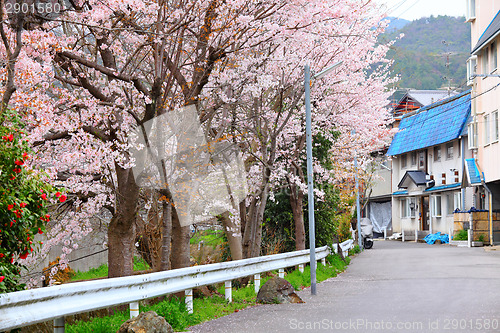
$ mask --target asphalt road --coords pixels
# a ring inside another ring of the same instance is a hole
[[[447,245],[430,245],[411,242],[403,243],[395,241],[376,241],[373,248],[365,251],[353,259],[347,270],[337,277],[317,284],[317,296],[311,296],[309,288],[298,293],[306,303],[302,304],[259,305],[222,318],[191,327],[191,332],[329,332],[500,332],[500,251],[487,252],[482,248],[459,248]]]

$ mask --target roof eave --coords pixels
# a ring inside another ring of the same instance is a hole
[[[490,44],[494,39],[500,35],[500,30],[498,30],[494,35],[484,42],[479,45],[478,45],[472,50],[471,55],[475,55],[477,56],[482,49],[486,46]]]

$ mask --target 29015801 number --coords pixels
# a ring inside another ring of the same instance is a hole
[[[5,12],[8,14],[23,14],[27,15],[29,14],[38,16],[42,18],[49,19],[53,19],[60,15],[63,12],[67,10],[72,8],[71,3],[67,0],[5,0]]]
[[[444,319],[444,330],[454,330],[452,331],[460,330],[475,331],[475,330],[479,331],[490,330],[494,331],[498,331],[500,325],[498,319],[488,319],[483,318],[479,319]]]

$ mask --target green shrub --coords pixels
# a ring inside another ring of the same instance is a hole
[[[460,240],[468,240],[468,231],[466,230],[460,230],[453,236],[453,240],[459,241]]]

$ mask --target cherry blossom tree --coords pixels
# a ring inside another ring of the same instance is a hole
[[[50,226],[44,254],[53,244],[64,243],[64,255],[77,247],[79,239],[92,231],[91,221],[95,216],[111,218],[108,228],[109,277],[131,274],[140,191],[132,171],[134,160],[130,153],[130,133],[155,117],[187,105],[195,105],[209,140],[230,140],[244,150],[250,194],[244,202],[233,202],[233,209],[223,216],[234,259],[259,255],[264,210],[273,185],[286,179],[297,194],[297,217],[301,209],[298,196],[306,190],[297,159],[303,157],[303,66],[308,58],[316,72],[334,62],[343,61],[342,67],[313,85],[314,107],[314,131],[329,136],[334,130],[341,134],[335,141],[336,148],[346,143],[363,153],[384,136],[385,70],[382,66],[367,77],[366,71],[368,67],[384,61],[386,46],[375,46],[375,37],[384,29],[373,1],[267,0],[258,2],[241,0],[183,0],[148,2],[142,0],[73,2],[74,7],[52,20],[28,26],[22,34],[5,20],[2,24],[11,49],[3,61],[10,65],[3,69],[6,85],[1,88],[9,95],[10,107],[24,114],[31,142],[38,153],[32,163],[46,169],[53,182],[62,185],[71,194],[55,222]],[[150,197],[161,199],[164,236],[171,236],[171,255],[172,269],[189,265],[189,227],[181,226],[169,187]],[[315,164],[316,173],[324,182],[336,177]],[[355,141],[348,134],[354,126],[358,134]],[[343,149],[334,154],[348,156]]]
[[[272,22],[278,31],[269,43],[250,50],[244,58],[248,61],[233,69],[226,69],[214,77],[222,88],[230,85],[231,89],[223,89],[218,96],[232,106],[232,117],[227,127],[236,128],[246,141],[249,178],[252,191],[245,204],[240,206],[239,220],[230,226],[233,231],[240,222],[243,252],[245,257],[259,255],[263,212],[272,188],[280,187],[284,180],[290,190],[295,223],[296,249],[305,249],[302,200],[307,188],[301,164],[305,157],[305,124],[303,106],[303,67],[307,58],[316,72],[340,60],[343,64],[332,74],[313,84],[312,88],[313,104],[313,131],[334,142],[332,153],[339,165],[352,164],[352,150],[364,156],[387,136],[385,125],[387,117],[385,107],[388,94],[384,87],[387,82],[387,61],[384,57],[389,45],[376,45],[376,38],[384,28],[383,16],[371,1],[330,1],[326,2],[300,1],[287,4],[273,16]],[[337,171],[346,169],[327,170],[315,161],[316,182],[333,182],[344,175]],[[252,86],[238,80],[245,72]],[[231,237],[239,238],[238,232],[228,233],[231,245]],[[349,134],[353,129],[359,134],[354,137]],[[236,211],[232,216],[237,221]]]

